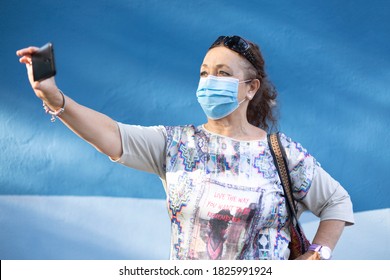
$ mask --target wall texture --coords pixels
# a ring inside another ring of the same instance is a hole
[[[358,240],[369,235],[362,232],[365,222],[381,221],[378,227],[386,248],[367,254],[339,254],[339,258],[390,258],[389,238],[390,234],[390,191],[387,174],[390,163],[389,135],[390,107],[389,85],[390,75],[390,2],[384,0],[326,1],[214,1],[128,1],[122,0],[70,1],[0,1],[0,37],[2,49],[0,53],[0,238],[0,259],[47,259],[168,258],[169,223],[164,204],[165,195],[159,179],[155,175],[139,172],[113,163],[69,131],[59,122],[51,123],[28,84],[24,67],[18,63],[15,50],[30,45],[40,46],[49,41],[54,42],[58,74],[55,80],[65,93],[82,104],[102,112],[121,122],[144,125],[202,124],[205,118],[195,96],[199,75],[199,67],[209,45],[220,35],[240,35],[258,43],[263,51],[269,76],[279,91],[280,120],[279,129],[306,147],[329,172],[348,190],[354,203],[354,209],[361,222],[347,231]],[[166,229],[157,234],[153,226]]]

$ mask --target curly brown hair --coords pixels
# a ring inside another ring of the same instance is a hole
[[[276,104],[277,95],[278,95],[275,87],[269,79],[265,71],[265,63],[262,54],[258,45],[250,41],[238,36],[232,36],[234,37],[238,37],[244,40],[249,46],[248,52],[244,54],[224,44],[224,40],[220,39],[225,36],[220,36],[214,44],[209,49],[219,46],[224,46],[238,53],[248,61],[247,74],[249,79],[258,79],[260,82],[260,87],[248,105],[247,114],[248,122],[257,127],[259,127],[267,131],[271,130],[277,127]]]

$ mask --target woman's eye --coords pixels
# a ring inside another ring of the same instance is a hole
[[[206,71],[202,71],[200,74],[201,77],[207,77],[207,75],[208,75]]]
[[[224,76],[231,76],[231,74],[227,72],[223,71],[219,71],[219,75]]]

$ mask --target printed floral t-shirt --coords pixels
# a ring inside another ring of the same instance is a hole
[[[289,252],[288,245],[290,238],[288,230],[286,230],[287,212],[279,177],[266,139],[253,141],[240,141],[208,132],[202,127],[185,126],[187,127],[166,127],[167,136],[166,157],[166,186],[168,207],[171,220],[171,236],[172,240],[171,259],[288,259]],[[282,142],[288,146],[290,156],[296,164],[294,179],[296,197],[303,198],[308,191],[316,162],[299,144],[292,142],[282,134]]]

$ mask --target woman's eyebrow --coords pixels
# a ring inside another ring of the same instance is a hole
[[[217,64],[216,67],[219,68],[225,67],[231,69],[231,67],[225,64]],[[207,67],[208,69],[208,65],[206,64],[202,64],[202,67]]]

